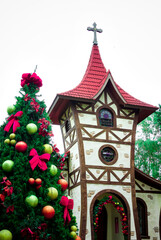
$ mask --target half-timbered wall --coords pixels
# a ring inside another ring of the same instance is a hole
[[[77,216],[77,222],[81,218],[79,228],[82,232],[86,232],[86,237],[81,239],[91,240],[90,213],[90,208],[91,202],[95,195],[99,193],[100,191],[108,189],[113,189],[117,192],[122,194],[128,201],[130,209],[130,235],[129,239],[135,240],[137,239],[133,213],[134,185],[134,147],[137,113],[130,109],[124,109],[119,106],[110,93],[108,93],[105,89],[101,96],[100,96],[95,103],[87,104],[79,102],[73,102],[63,115],[60,120],[65,149],[66,151],[70,150],[69,171],[69,193],[75,200],[74,214]],[[114,127],[108,127],[100,126],[98,116],[100,108],[108,108],[113,113],[114,119]],[[99,150],[101,147],[107,145],[114,148],[118,159],[112,163],[106,164],[101,160]],[[68,119],[71,125],[70,130],[66,133],[65,124]]]
[[[160,191],[157,189],[153,188],[142,182],[138,180],[136,180],[136,197],[141,199],[146,203],[147,207],[147,218],[148,234],[151,240],[159,240],[160,238],[160,232],[159,234],[160,228],[159,224],[161,215],[160,217],[161,211],[160,213],[161,205],[161,189]],[[148,238],[143,238],[146,239],[150,239]]]

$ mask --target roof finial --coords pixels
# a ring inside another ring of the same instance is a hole
[[[94,39],[93,44],[96,45],[98,44],[97,39],[96,32],[102,33],[104,31],[101,29],[97,29],[96,27],[97,25],[94,21],[93,25],[94,27],[93,28],[89,27],[86,29],[89,31],[93,31],[94,33]]]
[[[34,71],[35,74],[37,69],[37,64]]]

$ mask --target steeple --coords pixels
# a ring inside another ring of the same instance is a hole
[[[55,124],[59,124],[59,118],[65,107],[69,102],[71,100],[86,102],[93,102],[102,92],[106,87],[111,88],[112,86],[112,91],[119,103],[121,105],[125,107],[139,109],[140,111],[138,122],[142,121],[145,118],[151,114],[158,109],[158,108],[147,103],[141,101],[135,98],[122,89],[114,80],[109,69],[107,72],[100,55],[97,41],[96,32],[102,33],[102,30],[96,28],[96,23],[93,23],[94,28],[87,27],[87,30],[94,32],[94,39],[91,54],[87,68],[83,78],[79,85],[77,85],[74,89],[58,94],[50,107],[49,112],[51,118]]]

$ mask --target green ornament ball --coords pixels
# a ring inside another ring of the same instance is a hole
[[[4,142],[6,144],[10,144],[10,139],[5,139]]]
[[[9,230],[5,229],[4,229],[0,231],[0,240],[12,240],[12,234]]]
[[[38,129],[36,124],[32,123],[28,123],[30,124],[27,124],[26,129],[29,135],[32,135],[36,133]]]
[[[8,105],[7,112],[9,115],[13,113],[15,110],[16,109],[14,105],[10,105],[9,107]]]
[[[25,202],[29,205],[34,208],[38,205],[38,199],[35,195],[31,195],[27,197],[26,196]]]
[[[16,136],[16,134],[15,133],[11,133],[9,136],[9,137],[11,140],[15,138]]]
[[[13,168],[14,164],[15,163],[11,160],[8,160],[4,161],[2,165],[2,169],[6,172],[11,172]]]
[[[72,238],[76,239],[77,236],[75,231],[71,231],[70,234]]]
[[[75,231],[77,231],[77,227],[74,225],[72,226],[71,227],[71,231],[77,232]]]
[[[45,153],[49,153],[50,155],[53,151],[52,146],[49,144],[45,144],[43,145],[44,149],[43,153],[44,152]]]
[[[51,165],[50,167],[50,171],[49,169],[51,175],[54,176],[57,174],[58,170],[56,166],[55,165]]]
[[[13,138],[10,142],[11,145],[15,145],[16,144],[16,140],[14,139]]]
[[[50,199],[53,200],[57,198],[58,197],[58,193],[57,189],[53,187],[49,187],[48,190],[48,194],[47,194]]]

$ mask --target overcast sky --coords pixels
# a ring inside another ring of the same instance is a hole
[[[103,62],[107,70],[110,69],[114,79],[122,88],[135,97],[148,103],[158,106],[161,102],[161,0],[80,0],[8,0],[0,0],[0,81],[1,85],[0,104],[0,125],[4,120],[8,116],[6,110],[8,106],[14,104],[20,88],[20,81],[22,73],[34,72],[35,65],[38,65],[37,73],[43,81],[43,85],[41,92],[48,108],[49,108],[57,93],[69,90],[75,87],[82,79],[88,63],[92,47],[93,37],[93,33],[86,30],[88,26],[92,26],[94,20],[97,24],[97,27],[103,29],[103,33],[97,35],[98,45]],[[55,141],[62,152],[61,134],[56,127],[54,129]]]

